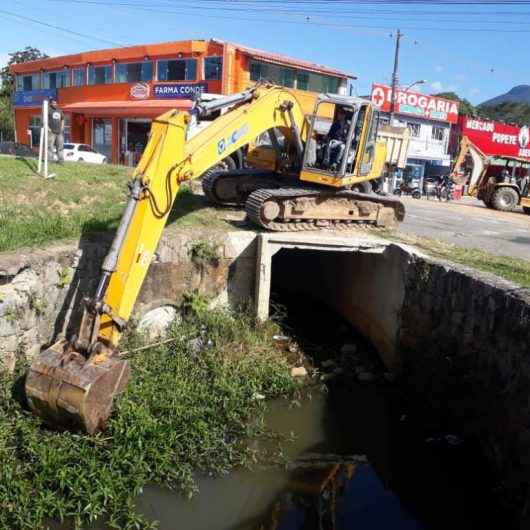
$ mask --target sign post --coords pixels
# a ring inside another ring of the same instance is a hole
[[[42,125],[40,133],[39,148],[39,152],[38,173],[46,179],[55,177],[55,174],[48,174],[49,152],[48,146],[49,144],[48,136],[49,132],[48,121],[48,115],[49,103],[48,99],[44,99],[42,105]]]

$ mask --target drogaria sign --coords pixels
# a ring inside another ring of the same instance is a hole
[[[407,91],[399,89],[396,91],[395,108],[396,113],[408,115],[453,123],[458,122],[458,103],[447,99],[426,95],[416,92]],[[372,88],[371,100],[382,112],[390,112],[392,105],[392,91],[391,87],[386,85],[374,84]]]

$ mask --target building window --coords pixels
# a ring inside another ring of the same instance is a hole
[[[85,66],[80,68],[76,68],[72,70],[72,78],[73,86],[82,86],[86,84],[86,70]]]
[[[421,137],[420,136],[421,125],[418,123],[409,122],[408,121],[407,126],[410,132],[411,137],[417,138]]]
[[[153,72],[153,65],[152,61],[142,61],[144,62],[131,63],[117,64],[116,69],[116,83],[122,83],[147,82],[152,80]]]
[[[250,79],[253,81],[259,81],[266,78],[267,74],[267,65],[265,64],[254,61],[251,61],[250,66]]]
[[[113,76],[112,71],[113,69],[111,65],[99,66],[94,66],[90,65],[88,68],[88,85],[111,84],[113,81]]]
[[[307,73],[301,72],[297,72],[296,81],[296,88],[300,90],[308,90],[309,84],[309,76]]]
[[[158,81],[174,81],[195,80],[196,78],[197,63],[196,59],[183,59],[181,60],[162,60],[157,62],[158,74]]]
[[[220,80],[222,77],[222,57],[206,57],[204,60],[204,80]]]
[[[315,92],[329,93],[336,94],[339,92],[340,83],[340,79],[333,77],[320,74],[315,74],[311,73],[310,76],[309,86],[308,90]]]
[[[41,88],[40,83],[40,74],[36,73],[37,74],[24,75],[20,75],[16,76],[16,91],[26,91],[37,90]]]
[[[39,115],[30,117],[29,124],[28,128],[30,132],[31,147],[39,145],[40,133],[42,125],[42,117]]]
[[[70,85],[70,73],[67,69],[59,71],[53,72],[45,72],[43,75],[43,89],[55,89],[69,87]]]
[[[280,68],[280,84],[285,87],[291,88],[295,88],[296,71],[291,69],[285,68]]]
[[[293,88],[321,93],[331,93],[335,94],[339,93],[341,86],[341,78],[334,77],[275,65],[253,60],[250,63],[250,80],[255,81],[266,80],[278,85]]]
[[[445,137],[445,128],[440,126],[433,126],[432,129],[432,139],[438,141],[443,141]]]

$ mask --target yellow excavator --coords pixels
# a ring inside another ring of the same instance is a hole
[[[130,375],[129,362],[119,356],[118,347],[120,337],[128,321],[181,183],[201,176],[205,171],[265,133],[269,134],[277,153],[274,170],[252,169],[210,175],[204,186],[209,197],[218,203],[244,203],[250,220],[261,227],[274,230],[311,230],[326,226],[338,227],[361,221],[383,226],[393,225],[404,218],[404,207],[398,200],[350,191],[351,186],[378,176],[384,162],[385,152],[376,142],[377,112],[368,100],[323,94],[317,98],[315,113],[307,119],[295,94],[287,89],[259,84],[241,93],[206,102],[196,101],[190,113],[170,111],[153,121],[149,140],[130,185],[130,196],[112,245],[102,265],[102,274],[94,296],[84,300],[84,311],[78,334],[58,341],[35,358],[27,374],[25,388],[30,408],[50,424],[80,428],[91,434],[104,429],[111,412],[115,396],[124,390]],[[342,142],[328,140],[331,123],[321,123],[320,105],[326,106],[328,114],[339,120],[344,134]]]

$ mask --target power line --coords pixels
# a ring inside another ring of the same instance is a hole
[[[414,12],[388,11],[380,11],[377,13],[386,14],[393,14],[392,18],[382,17],[373,13],[353,11],[338,11],[334,13],[328,11],[317,11],[311,10],[305,11],[286,9],[279,9],[247,7],[228,7],[200,5],[191,5],[180,2],[178,8],[195,11],[210,11],[213,9],[221,9],[224,11],[230,11],[248,13],[280,13],[307,18],[317,16],[324,19],[330,19],[343,18],[350,15],[357,19],[380,20],[394,20],[400,17],[410,18],[410,14],[419,15],[438,16],[443,13],[433,11]],[[153,10],[159,8],[163,9],[172,6],[172,4],[162,4],[150,3],[147,9],[145,3],[139,4],[128,1],[110,2],[102,0],[47,0],[54,2],[111,7],[129,7],[142,10],[146,9]],[[500,20],[496,18],[495,20],[474,21],[477,23],[484,24],[504,24],[517,25],[526,24],[528,21]],[[464,19],[442,19],[441,22],[453,23],[468,24],[468,21]],[[518,16],[525,15],[530,16],[530,11],[525,13],[513,13]],[[502,12],[498,12],[494,15],[509,15],[506,13]],[[453,12],[444,14],[457,14],[462,15],[465,13]],[[477,13],[483,15],[487,13]]]
[[[99,41],[113,46],[117,46],[122,47],[126,45],[114,41],[98,37],[93,35],[89,35],[66,28],[52,24],[36,19],[22,15],[2,9],[0,9],[0,14],[2,14],[22,20],[26,21],[69,34],[87,39]]]
[[[228,16],[201,13],[200,15],[179,10],[179,11],[148,7],[146,7],[128,2],[124,2],[112,3],[103,1],[91,0],[48,0],[53,1],[111,7],[125,7],[147,12],[162,14],[168,14],[190,16],[197,16],[216,19],[224,19],[263,23],[287,24],[306,25],[335,28],[358,29],[393,30],[394,27],[378,25],[352,24],[341,24],[329,22],[315,21],[310,18],[303,21],[265,18],[237,17],[232,15]],[[412,27],[403,27],[403,29],[414,31],[423,31],[452,32],[464,30],[470,32],[511,33],[530,33],[530,29],[508,29],[472,28],[468,27],[464,28],[450,27],[452,28],[436,27]]]

